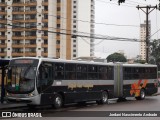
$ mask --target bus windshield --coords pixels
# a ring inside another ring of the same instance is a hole
[[[7,80],[6,89],[8,92],[15,93],[28,93],[33,91],[34,89],[35,84],[36,72],[37,67],[33,64],[11,64],[8,69]]]

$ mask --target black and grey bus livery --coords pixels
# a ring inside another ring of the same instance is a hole
[[[11,60],[8,67],[6,91],[7,91],[7,100],[13,102],[23,102],[29,105],[44,105],[51,104],[56,108],[60,108],[63,104],[72,103],[78,103],[90,101],[95,101],[99,104],[107,103],[109,98],[122,98],[134,96],[138,100],[144,99],[146,95],[152,95],[158,92],[157,65],[141,64],[131,64],[109,63],[104,63],[90,62],[67,60],[56,59],[44,58],[39,58],[25,57],[23,58],[15,58]]]

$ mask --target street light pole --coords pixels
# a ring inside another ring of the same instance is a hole
[[[146,62],[148,63],[149,62],[149,37],[151,36],[149,35],[149,29],[148,29],[149,26],[148,26],[149,24],[148,23],[149,23],[148,16],[156,8],[157,9],[157,5],[156,6],[140,6],[138,5],[136,8],[138,8],[138,10],[141,9],[146,14]],[[146,8],[146,11],[143,10],[142,8]],[[152,8],[152,9],[151,9]],[[150,9],[151,9],[151,10]]]

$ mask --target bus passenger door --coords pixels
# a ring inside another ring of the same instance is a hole
[[[121,64],[116,64],[114,67],[114,96],[117,97],[123,97],[123,65]]]
[[[52,71],[53,67],[51,63],[42,63],[39,69],[38,82],[37,80],[38,84],[39,91],[43,93],[44,92],[50,91],[49,90],[49,89],[53,83],[53,69]]]

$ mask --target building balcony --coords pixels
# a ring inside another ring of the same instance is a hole
[[[38,46],[35,44],[25,44],[25,48],[36,48]]]
[[[12,14],[15,15],[15,14],[20,15],[21,14],[22,15],[26,13],[23,11],[13,11]]]
[[[24,53],[22,52],[12,52],[12,57],[15,57],[24,56]]]
[[[61,16],[61,12],[59,11],[57,11],[57,16]]]
[[[25,56],[27,57],[28,56],[36,56],[38,54],[35,52],[25,52]]]
[[[56,44],[56,48],[60,48],[60,47],[59,43],[57,46]]]
[[[42,6],[48,6],[48,4],[49,6],[48,1],[43,1],[42,4]]]
[[[31,42],[29,41],[33,41],[33,39],[25,39],[26,43],[24,44],[30,44]],[[35,39],[34,39],[35,42],[37,40]]]
[[[43,23],[48,22],[48,19],[42,19],[42,21]]]
[[[26,38],[23,36],[12,36],[12,39],[17,39],[17,40]]]
[[[37,22],[37,19],[32,19],[26,18],[26,20],[24,22],[26,23]]]
[[[0,18],[0,23],[6,23],[8,21],[4,18]]]
[[[19,22],[20,23],[24,23],[26,21],[23,19],[14,19],[13,18],[12,23],[18,23]]]
[[[42,30],[44,30],[48,31],[48,27],[42,27]]]
[[[19,32],[17,31],[21,32],[26,31],[30,31],[37,30],[37,28],[25,27],[27,28],[21,27],[17,27],[19,28],[12,28],[13,33],[14,32]]]
[[[46,52],[42,52],[41,55],[45,57],[49,56],[48,55],[48,53]]]
[[[6,34],[5,36],[0,35],[0,39],[2,40],[7,39],[7,38]]]
[[[5,42],[4,44],[0,43],[0,48],[6,48],[7,46],[7,44]]]
[[[59,40],[62,38],[60,36],[56,36],[56,39]]]
[[[7,15],[7,12],[5,11],[0,11],[0,15]]]
[[[36,39],[38,37],[36,36],[25,36],[25,39],[29,40],[30,39]]]
[[[4,2],[0,2],[0,7],[6,7],[8,5]]]
[[[7,29],[6,27],[0,27],[0,32],[4,32],[8,30]]]
[[[18,31],[22,32],[25,31],[25,28],[20,27],[18,28],[12,28],[12,31],[15,32],[20,32]]]
[[[15,12],[24,12],[24,8],[23,7],[20,9],[15,9],[18,7],[14,7],[12,11],[12,13]]]
[[[34,31],[38,29],[34,27],[29,27],[25,26],[27,27],[23,30],[26,31]]]
[[[57,24],[61,24],[61,20],[59,18],[56,23]]]
[[[17,6],[15,7],[24,6],[26,5],[22,2],[13,2],[12,5],[13,7]]]
[[[24,41],[24,39],[11,39],[14,41]]]
[[[20,43],[22,44],[12,44],[12,48],[23,48],[24,46],[24,44]]]
[[[36,9],[35,11],[28,11],[30,10],[23,12],[25,11],[13,11],[12,13],[13,15],[18,14],[16,15],[21,14],[37,14],[37,13]]]
[[[48,36],[42,36],[42,39],[48,39]]]
[[[24,12],[26,13],[23,14],[37,14],[37,11],[36,10],[32,11],[28,11],[30,10]]]
[[[44,48],[48,48],[48,44],[42,44],[43,49]]]
[[[7,52],[0,52],[0,56],[7,56]]]
[[[48,14],[48,11],[42,11],[42,14]]]
[[[29,1],[25,3],[25,6],[37,6],[37,2],[35,1],[31,2]]]

